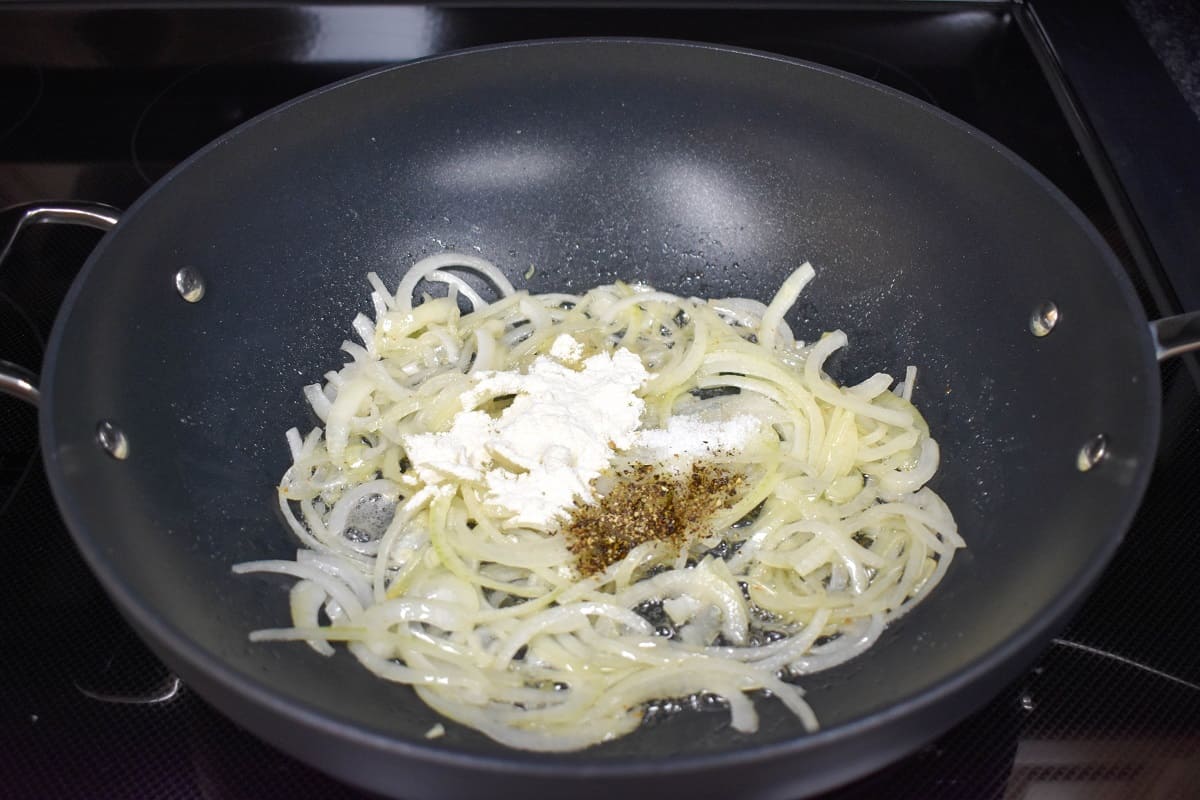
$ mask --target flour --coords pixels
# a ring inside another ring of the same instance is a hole
[[[745,414],[717,422],[694,415],[671,416],[665,428],[639,430],[644,403],[636,393],[650,377],[639,358],[623,347],[612,354],[600,353],[581,361],[583,345],[565,333],[554,341],[549,355],[537,358],[526,373],[514,371],[484,371],[473,388],[460,396],[463,408],[453,419],[448,432],[406,435],[402,440],[415,474],[425,485],[404,507],[411,510],[452,489],[454,483],[476,483],[486,490],[484,501],[508,515],[504,524],[548,530],[567,516],[575,503],[594,500],[590,482],[610,466],[617,451],[645,452],[644,459],[678,472],[708,453],[740,451],[761,426],[759,419]],[[495,418],[478,408],[490,399],[514,394],[511,405]]]
[[[550,356],[566,364],[576,364],[582,356],[583,350],[583,345],[568,334],[562,334],[556,338],[551,347],[550,352]]]
[[[415,474],[430,488],[451,481],[481,483],[487,490],[484,501],[508,514],[506,525],[547,529],[565,517],[576,500],[592,501],[590,482],[608,467],[617,451],[632,446],[645,403],[636,394],[650,376],[638,357],[622,347],[613,354],[601,353],[583,360],[581,369],[573,369],[547,356],[538,357],[525,374],[513,371],[482,371],[478,384],[460,397],[464,410],[455,416],[447,432],[409,435],[402,439]],[[560,336],[553,347],[564,361],[577,360],[583,348],[569,336]],[[476,408],[495,397],[515,395],[511,405],[495,418]]]
[[[492,419],[483,411],[471,411],[456,414],[451,430],[445,433],[409,435],[403,438],[406,454],[419,478],[429,486],[451,479],[466,481],[482,481],[482,471],[491,459],[490,455],[478,445],[490,438]]]

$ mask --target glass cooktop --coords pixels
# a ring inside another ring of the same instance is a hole
[[[125,208],[170,168],[212,138],[284,100],[367,69],[464,46],[509,40],[578,35],[633,35],[721,42],[798,56],[863,75],[928,101],[986,131],[1031,162],[1082,208],[1127,265],[1151,317],[1173,311],[1172,281],[1121,200],[1131,195],[1105,166],[1103,144],[1092,138],[1089,107],[1059,71],[1067,58],[1051,25],[1041,24],[1061,3],[868,3],[843,6],[765,3],[751,10],[685,3],[591,7],[298,6],[228,7],[198,4],[177,8],[134,5],[110,9],[56,5],[0,8],[0,207],[48,198],[98,201]],[[1163,366],[1164,433],[1157,471],[1137,520],[1097,590],[1030,671],[973,716],[914,755],[827,798],[1193,798],[1200,781],[1200,630],[1191,607],[1200,600],[1194,573],[1200,558],[1200,403],[1191,363],[1182,360]],[[6,650],[0,661],[0,794],[12,798],[352,798],[365,796],[270,748],[212,710],[150,655],[113,608],[77,554],[51,499],[38,455],[35,412],[0,396],[0,641]],[[0,269],[0,358],[37,367],[57,306],[99,233],[40,225],[21,238]],[[1078,29],[1073,46],[1089,42],[1086,28]]]

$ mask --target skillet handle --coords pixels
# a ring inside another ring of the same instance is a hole
[[[0,211],[0,270],[9,255],[19,235],[26,227],[37,224],[73,224],[108,232],[120,222],[121,211],[104,203],[68,202],[34,203],[10,207]],[[137,705],[166,702],[176,697],[184,686],[179,678],[170,673],[161,686],[141,694],[112,694],[95,692],[76,684],[76,688],[85,696],[100,702]],[[0,359],[0,394],[8,394],[38,407],[40,400],[37,375],[25,367]]]
[[[1191,312],[1152,321],[1150,327],[1155,346],[1155,353],[1159,361],[1196,350],[1200,350],[1200,311]]]
[[[30,225],[47,223],[80,225],[106,231],[116,226],[120,218],[120,211],[110,206],[97,203],[71,202],[42,202],[11,207],[0,211],[0,269],[4,264],[22,230]],[[36,406],[40,399],[36,375],[28,369],[0,359],[0,393],[15,397]]]

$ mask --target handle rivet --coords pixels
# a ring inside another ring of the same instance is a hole
[[[205,291],[205,286],[202,276],[194,269],[190,267],[184,267],[177,272],[174,277],[175,288],[183,299],[190,303],[195,303],[203,298]]]
[[[97,424],[96,433],[96,440],[100,447],[111,457],[118,460],[125,460],[129,453],[129,443],[125,433],[109,420],[103,420]]]
[[[1090,439],[1080,450],[1077,456],[1076,466],[1082,472],[1087,472],[1101,463],[1108,456],[1108,440],[1104,434],[1098,434]]]
[[[1045,337],[1054,330],[1060,319],[1060,313],[1056,304],[1047,300],[1035,309],[1029,321],[1029,328],[1032,334],[1038,337]]]

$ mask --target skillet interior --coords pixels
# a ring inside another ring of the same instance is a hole
[[[1139,309],[1115,260],[1083,218],[1048,184],[992,141],[904,96],[829,70],[784,59],[698,46],[609,41],[511,46],[428,60],[339,85],[256,119],[196,155],[140,200],[87,264],[56,327],[44,388],[43,441],[58,500],[84,554],[131,621],[172,665],[223,709],[280,745],[346,777],[349,761],[330,764],[324,737],[342,738],[365,755],[545,774],[646,771],[670,754],[679,768],[786,758],[789,770],[831,773],[822,748],[891,732],[893,754],[912,748],[987,698],[1064,616],[1117,545],[1148,478],[1158,427],[1157,375]],[[285,621],[287,581],[231,575],[231,563],[295,551],[274,509],[274,485],[289,461],[282,431],[312,421],[300,389],[340,362],[337,350],[356,311],[370,311],[364,274],[373,269],[392,285],[413,259],[449,248],[481,253],[533,291],[578,290],[620,277],[699,296],[743,295],[766,300],[793,266],[808,258],[819,272],[789,321],[803,339],[840,326],[852,344],[833,369],[843,381],[919,366],[918,401],[942,446],[943,466],[934,486],[950,504],[969,544],[938,591],[863,658],[809,680],[810,700],[827,730],[813,738],[774,703],[760,703],[763,727],[754,738],[734,734],[718,714],[686,716],[581,754],[550,758],[510,752],[456,725],[434,744],[422,736],[437,719],[409,690],[375,680],[344,653],[328,661],[300,645],[249,645],[246,633]],[[116,463],[92,443],[99,419],[114,419],[130,437],[130,458]],[[1083,475],[1074,466],[1079,445],[1098,431],[1110,436],[1111,456],[1102,468]],[[1064,321],[1044,340],[1028,333],[1030,311],[1047,298],[1058,302]],[[187,265],[208,281],[204,300],[189,306],[176,295],[171,276]],[[887,747],[839,765],[841,777],[877,765]]]

